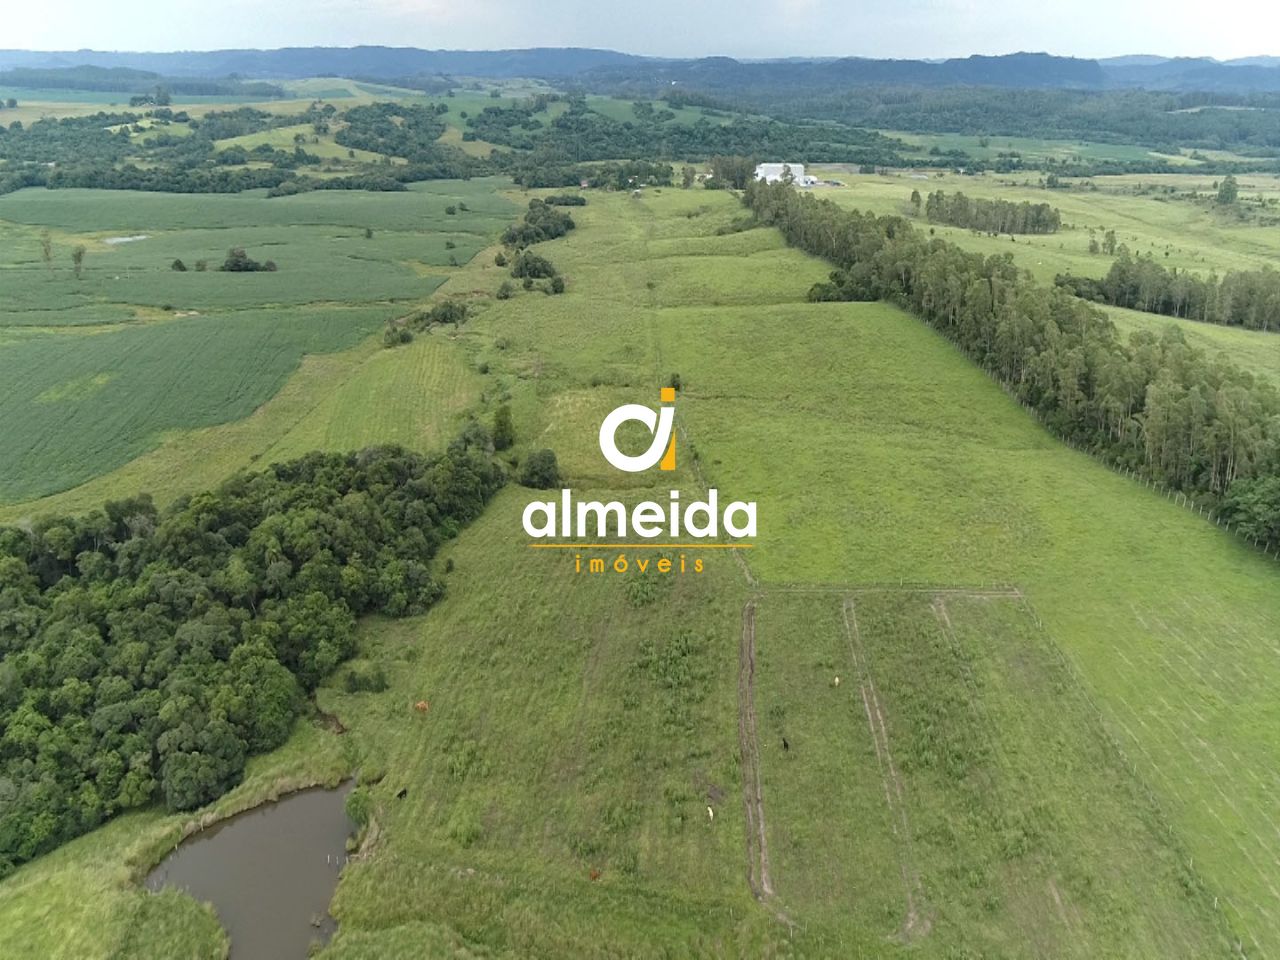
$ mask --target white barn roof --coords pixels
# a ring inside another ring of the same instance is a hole
[[[756,179],[772,183],[784,180],[784,168],[786,168],[795,182],[799,183],[803,181],[805,176],[805,169],[803,164],[795,163],[762,163],[757,166],[755,172]]]

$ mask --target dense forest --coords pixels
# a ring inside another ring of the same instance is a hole
[[[1141,144],[1176,155],[1184,148],[1237,150],[1258,156],[1275,157],[1280,146],[1280,131],[1272,111],[1280,106],[1280,93],[1233,96],[1126,91],[1100,93],[1065,90],[1019,90],[963,87],[932,89],[889,87],[869,87],[830,92],[812,89],[788,103],[771,91],[742,91],[739,96],[786,117],[809,117],[885,129],[1033,137]],[[1259,110],[1221,109],[1235,106],[1266,107]]]
[[[995,234],[1045,234],[1057,232],[1061,225],[1061,212],[1045,203],[1016,202],[1000,199],[970,198],[960,191],[948,196],[942,189],[928,195],[924,202],[924,212],[927,220]],[[919,211],[920,200],[919,192],[913,191],[911,198],[912,205]]]
[[[478,115],[467,118],[467,137],[536,153],[546,161],[572,163],[634,157],[653,159],[704,159],[716,154],[749,154],[805,157],[808,162],[844,162],[871,165],[912,165],[903,155],[905,144],[876,132],[838,124],[781,121],[767,118],[742,116],[701,118],[692,123],[674,122],[674,114],[643,101],[632,104],[632,119],[620,121],[591,110],[584,98],[567,97],[567,109],[552,119],[547,107],[560,98],[543,95],[513,105],[485,107]]]
[[[160,512],[146,495],[111,503],[85,516],[44,519],[29,529],[0,529],[0,875],[123,811],[160,801],[170,809],[190,809],[208,802],[239,781],[247,756],[283,744],[310,691],[354,650],[355,617],[375,611],[394,616],[422,612],[444,589],[429,565],[438,547],[478,515],[504,478],[488,455],[492,441],[475,425],[443,455],[426,457],[389,447],[345,455],[319,454],[230,479],[217,490],[183,499]]]
[[[1148,256],[1133,258],[1122,245],[1107,275],[1101,280],[1067,274],[1055,277],[1055,283],[1084,298],[1112,305],[1170,316],[1264,331],[1280,331],[1280,272],[1268,267],[1261,270],[1231,271],[1220,279],[1214,273],[1205,278],[1186,271],[1166,268]]]
[[[1176,330],[1134,333],[1125,344],[1103,312],[1060,287],[1044,287],[1017,269],[1008,255],[985,257],[915,230],[906,220],[845,210],[787,186],[751,182],[743,199],[762,223],[780,228],[790,243],[837,265],[829,282],[816,285],[809,295],[814,300],[887,300],[902,305],[946,335],[1059,432],[1111,463],[1130,468],[1219,507],[1248,535],[1271,546],[1280,546],[1280,393],[1230,364],[1190,347]]]
[[[447,105],[409,105],[397,103],[382,102],[348,109],[343,115],[346,126],[335,134],[335,142],[345,147],[361,149],[382,155],[402,157],[412,164],[424,164],[436,162],[444,156],[444,148],[436,142],[446,127],[439,115],[447,111]]]
[[[858,65],[853,62],[790,68],[782,64],[747,64],[721,58],[687,64],[674,63],[663,69],[622,65],[599,69],[578,79],[583,90],[623,97],[700,96],[724,108],[762,113],[786,120],[815,119],[866,128],[922,132],[980,134],[1141,144],[1173,154],[1184,148],[1236,150],[1254,156],[1275,157],[1280,149],[1280,131],[1273,114],[1280,106],[1280,92],[1168,92],[1145,89],[1119,90],[1047,89],[1035,76],[1000,86],[980,77],[947,85],[926,85],[907,78],[846,76]],[[823,80],[821,72],[835,69],[843,74]]]

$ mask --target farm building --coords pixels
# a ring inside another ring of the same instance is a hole
[[[755,178],[770,183],[783,181],[789,173],[795,185],[806,186],[812,186],[817,182],[815,177],[805,176],[805,169],[803,164],[795,163],[760,163],[755,170]]]

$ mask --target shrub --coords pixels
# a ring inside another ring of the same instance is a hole
[[[384,347],[390,348],[412,342],[413,338],[413,333],[407,327],[389,323],[384,333],[383,342]]]
[[[500,451],[508,449],[512,446],[515,440],[515,433],[513,420],[509,404],[502,404],[495,410],[492,433],[492,438],[495,450]]]
[[[550,286],[550,290],[552,294],[562,294],[565,289],[565,282],[562,276],[557,275],[551,279]]]
[[[526,250],[520,253],[513,264],[511,274],[516,278],[544,279],[554,277],[557,273],[556,268],[544,257]]]
[[[435,323],[460,325],[467,319],[468,309],[467,304],[454,300],[449,300],[436,305],[431,310],[428,317]]]
[[[347,816],[361,828],[367,826],[371,818],[373,810],[373,801],[368,788],[362,785],[353,789],[346,799],[344,805]]]
[[[518,481],[523,486],[539,489],[546,489],[555,486],[560,480],[557,459],[554,451],[545,448],[531,452],[524,462],[519,474]]]
[[[180,259],[175,259],[171,265],[171,270],[178,272],[186,272],[187,268],[184,262]]]
[[[495,265],[499,267],[504,267],[508,265],[508,259],[502,251],[499,251],[496,255],[494,261]]]
[[[345,672],[343,683],[344,688],[347,693],[369,692],[383,692],[390,686],[385,673],[381,665],[374,665],[370,667],[359,668],[353,667]]]
[[[277,270],[277,266],[274,261],[270,260],[259,262],[248,256],[243,248],[231,248],[220,269],[224,272],[273,272]]]
[[[497,299],[502,300],[510,299],[513,295],[515,290],[514,286],[510,281],[504,280],[498,289],[495,295]]]

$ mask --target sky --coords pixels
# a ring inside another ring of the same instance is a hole
[[[0,48],[155,51],[375,44],[443,49],[493,49],[539,46],[590,46],[656,56],[686,57],[721,55],[745,58],[798,56],[947,57],[1032,50],[1091,58],[1135,53],[1228,58],[1280,53],[1280,3],[1270,0],[1116,0],[991,0],[646,0],[632,4],[611,0],[290,0],[275,4],[248,0],[41,0],[35,3],[12,3],[0,19]]]

